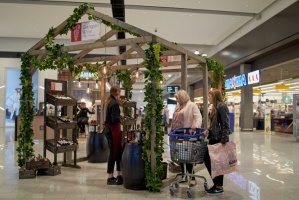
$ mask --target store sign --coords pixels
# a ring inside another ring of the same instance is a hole
[[[247,78],[248,82],[248,85],[256,83],[259,83],[260,81],[260,74],[259,70],[258,70],[248,73],[248,78],[247,76],[248,80]]]
[[[88,72],[81,72],[79,76],[79,78],[90,79],[88,78],[93,78],[94,79],[96,77],[94,73]]]
[[[180,86],[167,86],[167,92],[170,93],[176,93],[180,88]]]
[[[228,89],[233,89],[231,88],[236,89],[238,87],[240,87],[248,84],[247,83],[247,82],[245,74],[243,74],[239,76],[235,76],[231,78],[226,80],[225,83],[225,88]]]
[[[96,40],[100,38],[100,20],[96,20],[98,21],[91,21],[80,23],[75,24],[72,28],[71,33],[71,42],[76,42],[92,40]]]

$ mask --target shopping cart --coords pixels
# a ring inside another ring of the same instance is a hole
[[[193,164],[193,171],[195,164],[201,164],[204,162],[204,158],[208,143],[205,139],[204,135],[201,133],[205,130],[201,128],[197,128],[195,132],[191,132],[191,128],[179,128],[168,134],[169,138],[170,153],[172,161],[179,164],[183,162],[184,169],[184,173],[178,173],[176,176],[174,181],[170,184],[169,189],[172,196],[175,194],[175,189],[178,189],[180,183],[188,183],[188,186],[186,190],[188,198],[192,197],[191,187],[189,183],[192,177],[195,177],[204,179],[204,186],[205,190],[209,189],[206,177],[188,173],[186,169],[186,163]]]

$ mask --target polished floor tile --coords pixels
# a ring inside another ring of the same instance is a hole
[[[229,137],[237,144],[238,164],[238,171],[225,176],[224,183],[224,195],[217,197],[213,197],[207,196],[204,190],[203,180],[197,179],[198,184],[191,189],[194,198],[197,199],[250,199],[254,200],[267,199],[275,200],[284,199],[293,200],[298,199],[297,192],[299,185],[298,179],[299,177],[299,144],[292,135],[280,133],[275,133],[267,134],[258,131],[252,132],[241,132],[237,131]],[[107,186],[106,183],[106,163],[90,163],[86,161],[78,162],[82,169],[77,169],[65,167],[62,168],[62,174],[55,176],[39,176],[33,179],[18,179],[17,155],[16,150],[17,144],[14,140],[14,128],[0,128],[0,199],[75,199],[102,200],[163,199],[188,199],[186,192],[186,185],[181,183],[174,196],[170,195],[168,186],[175,175],[168,171],[168,179],[164,181],[165,187],[158,193],[153,193],[143,190],[130,190],[126,189],[122,186]],[[86,157],[86,137],[79,140],[80,146],[78,153],[78,158],[82,158]],[[199,170],[196,174],[206,177],[209,185],[212,186],[212,181],[203,165],[198,165]],[[36,139],[34,147],[36,154],[43,154],[43,142]],[[168,142],[168,137],[165,135],[165,152],[163,157],[164,161],[170,160]],[[53,162],[53,154],[47,151],[47,157]],[[59,154],[58,160],[62,160],[62,155]]]

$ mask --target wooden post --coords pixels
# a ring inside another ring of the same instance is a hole
[[[186,54],[182,54],[181,57],[181,88],[186,91],[187,91],[187,56]]]
[[[69,72],[68,75],[68,84],[67,82],[68,86],[68,94],[69,96],[73,96],[73,88],[74,82],[73,84],[74,78],[71,74],[73,73]],[[73,129],[68,129],[66,130],[67,135],[67,139],[71,141],[73,141]],[[70,164],[72,160],[72,152],[66,152],[66,160],[67,164]],[[67,115],[70,117],[72,117],[74,113],[73,112],[73,106],[67,106]],[[74,136],[77,137],[77,136],[78,135]]]
[[[203,126],[206,130],[208,127],[208,68],[206,62],[203,67],[203,103],[204,107],[203,111],[204,109],[203,118]]]
[[[105,122],[104,115],[104,110],[105,106],[104,108],[105,98],[105,77],[103,76],[100,77],[101,85],[101,91],[100,89],[101,95],[101,107],[100,122],[100,130],[104,129],[103,128],[104,120]]]
[[[151,120],[151,172],[154,173],[154,169],[156,165],[156,156],[155,152],[156,144],[156,117],[152,117]],[[152,93],[152,97],[151,102],[153,107],[154,106],[156,105],[156,85],[155,87],[156,81],[154,77],[151,81],[152,87],[153,88]]]

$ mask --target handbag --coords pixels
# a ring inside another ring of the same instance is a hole
[[[234,171],[237,171],[237,160],[236,145],[234,142],[230,141],[223,145],[224,144],[219,143],[212,145],[208,145],[208,147],[211,163],[211,175],[212,179],[220,175],[228,174]]]

